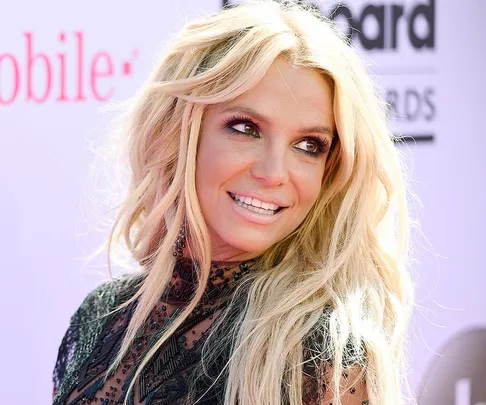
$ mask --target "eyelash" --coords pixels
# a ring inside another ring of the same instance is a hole
[[[234,134],[239,135],[254,137],[255,135],[245,133],[237,130],[232,127],[239,124],[246,124],[252,126],[259,134],[260,130],[259,125],[252,120],[251,118],[243,116],[234,116],[225,120],[224,127]],[[322,138],[315,136],[309,136],[302,139],[297,143],[304,141],[311,141],[315,143],[317,147],[317,151],[313,152],[307,151],[303,149],[297,148],[299,151],[311,156],[316,157],[328,152],[331,147],[330,141],[326,138]]]

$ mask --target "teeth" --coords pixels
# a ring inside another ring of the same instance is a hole
[[[240,205],[240,206],[249,210],[260,214],[269,215],[274,215],[275,212],[270,210],[266,210],[261,208],[257,208],[251,205],[246,205],[248,204],[243,203],[239,200],[235,200],[236,204]]]
[[[269,215],[273,215],[279,207],[278,205],[272,203],[264,202],[255,198],[248,197],[231,194],[231,195],[237,204],[251,211],[262,214]]]

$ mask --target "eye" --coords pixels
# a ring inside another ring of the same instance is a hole
[[[252,137],[260,137],[260,130],[258,124],[248,117],[242,116],[234,116],[224,121],[224,127],[237,135],[246,135]]]
[[[248,135],[254,136],[258,136],[258,130],[254,124],[253,123],[245,122],[241,122],[230,126],[232,127],[231,128],[238,132]]]
[[[320,148],[317,142],[313,140],[306,139],[306,140],[301,141],[294,146],[298,148],[298,149],[302,149],[304,151],[308,153],[315,154],[319,152]]]
[[[294,147],[306,154],[316,157],[322,155],[326,153],[330,150],[331,142],[329,139],[325,138],[323,139],[319,137],[308,137],[294,144]]]

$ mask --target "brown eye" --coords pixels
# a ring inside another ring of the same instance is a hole
[[[319,147],[316,142],[315,142],[311,140],[304,140],[296,144],[296,147],[305,151],[305,152],[312,153],[316,153],[319,151]]]
[[[233,125],[232,128],[239,132],[243,133],[247,135],[257,136],[258,132],[254,125],[247,123],[240,123]]]

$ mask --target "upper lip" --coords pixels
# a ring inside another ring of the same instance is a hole
[[[282,208],[288,207],[288,205],[278,198],[277,197],[268,195],[253,191],[230,191],[231,194],[235,194],[239,196],[241,196],[255,198],[263,202],[272,203],[277,205]]]

